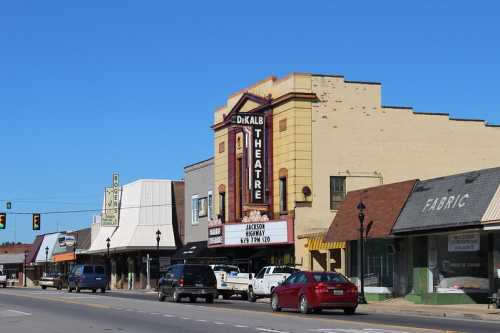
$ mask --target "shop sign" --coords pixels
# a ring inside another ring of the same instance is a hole
[[[213,227],[208,229],[208,244],[210,245],[221,244],[223,243],[222,234],[222,226],[217,226],[219,227]]]
[[[249,136],[250,145],[249,158],[250,168],[249,186],[251,193],[251,199],[252,203],[264,203],[265,177],[265,116],[262,114],[238,114],[232,117],[232,124],[251,128],[251,133]]]
[[[102,225],[109,226],[118,226],[119,218],[119,194],[120,190],[119,179],[119,173],[113,173],[112,187],[107,187],[105,190],[105,206],[104,213],[102,219]]]
[[[225,245],[248,245],[253,244],[257,245],[262,244],[284,243],[288,242],[287,221],[280,221],[278,222],[256,223],[242,223],[225,225],[224,233]]]
[[[469,233],[465,234],[456,234],[448,235],[448,252],[472,252],[480,250],[480,237],[479,233]]]
[[[428,198],[422,210],[423,213],[428,212],[446,210],[459,208],[463,208],[467,203],[471,196],[467,193],[463,194],[453,195],[434,198]]]

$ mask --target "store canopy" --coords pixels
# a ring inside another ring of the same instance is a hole
[[[481,219],[482,224],[488,225],[495,224],[500,224],[500,185],[498,185],[497,190],[490,203],[485,213]]]
[[[124,185],[121,192],[120,199],[119,221],[118,226],[104,226],[99,222],[92,226],[92,240],[90,249],[81,253],[105,253],[107,249],[106,239],[110,237],[110,251],[117,252],[140,250],[156,250],[156,231],[161,231],[159,247],[163,250],[176,248],[173,228],[172,213],[172,184],[171,180],[147,179],[137,181]]]
[[[185,245],[180,249],[172,256],[172,260],[185,260],[204,256],[205,252],[207,252],[207,241],[201,241],[197,242],[192,242],[188,243]]]
[[[437,178],[418,182],[415,187],[393,229],[393,233],[401,233],[453,228],[461,228],[474,226],[478,227],[500,184],[500,168],[492,168],[445,177]]]
[[[44,238],[44,235],[37,235],[32,245],[28,252],[27,259],[27,263],[34,263],[37,256],[39,250]]]
[[[330,250],[340,249],[344,249],[346,247],[346,243],[344,242],[328,242],[324,241],[325,234],[322,234],[317,236],[308,238],[308,244],[307,246],[309,251]]]
[[[59,236],[62,234],[60,233],[54,233],[52,234],[48,234],[44,235],[43,242],[42,242],[35,261],[38,263],[45,262],[46,262],[46,256],[45,249],[48,248],[47,262],[48,261],[52,261],[52,258],[53,252],[57,244]]]
[[[390,184],[359,190],[348,192],[337,213],[330,227],[324,240],[326,242],[338,242],[349,241],[359,239],[359,228],[360,228],[358,204],[362,201],[365,207],[364,214],[365,214],[364,225],[368,231],[368,238],[384,238],[389,236],[392,228],[413,188],[417,181],[415,180],[401,182]]]
[[[25,257],[24,253],[8,253],[6,254],[0,254],[0,264],[4,265],[7,264],[22,264],[24,261]]]

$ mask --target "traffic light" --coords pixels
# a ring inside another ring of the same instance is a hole
[[[6,229],[7,220],[7,216],[6,213],[2,212],[1,214],[0,212],[0,230],[2,229]]]
[[[41,224],[41,217],[40,213],[34,213],[32,216],[32,229],[35,230],[40,230]]]

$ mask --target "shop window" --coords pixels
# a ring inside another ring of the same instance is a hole
[[[226,222],[225,221],[225,201],[226,193],[224,192],[220,192],[219,195],[219,217],[222,223]]]
[[[335,210],[339,209],[341,203],[344,199],[346,195],[346,177],[338,176],[331,176],[330,179],[330,208],[331,210]]]
[[[430,237],[428,243],[428,264],[433,276],[433,288],[434,292],[443,293],[450,293],[465,292],[469,293],[489,291],[488,266],[488,240],[487,235],[481,235],[478,233],[465,233],[461,234],[450,234]]]
[[[199,223],[198,216],[199,218],[198,211],[198,195],[193,195],[191,199],[191,221],[192,225],[196,225]]]
[[[287,178],[285,177],[280,177],[279,182],[279,193],[280,213],[287,213]]]
[[[208,198],[206,197],[201,197],[203,198],[198,198],[198,217],[207,217],[208,215]]]
[[[210,191],[208,193],[208,219],[211,220],[213,219],[213,193],[214,192]]]

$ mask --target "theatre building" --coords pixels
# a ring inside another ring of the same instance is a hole
[[[208,225],[208,247],[234,249],[243,256],[251,257],[255,266],[274,263],[291,264],[304,269],[327,270],[345,266],[346,254],[344,242],[325,242],[324,237],[347,192],[354,190],[413,179],[426,179],[500,165],[499,143],[500,139],[500,127],[481,120],[454,118],[442,113],[418,112],[409,107],[383,106],[381,99],[381,83],[345,80],[343,76],[294,73],[280,79],[270,77],[228,97],[223,106],[215,110],[213,123],[214,137],[214,181],[213,185],[214,217]]]

